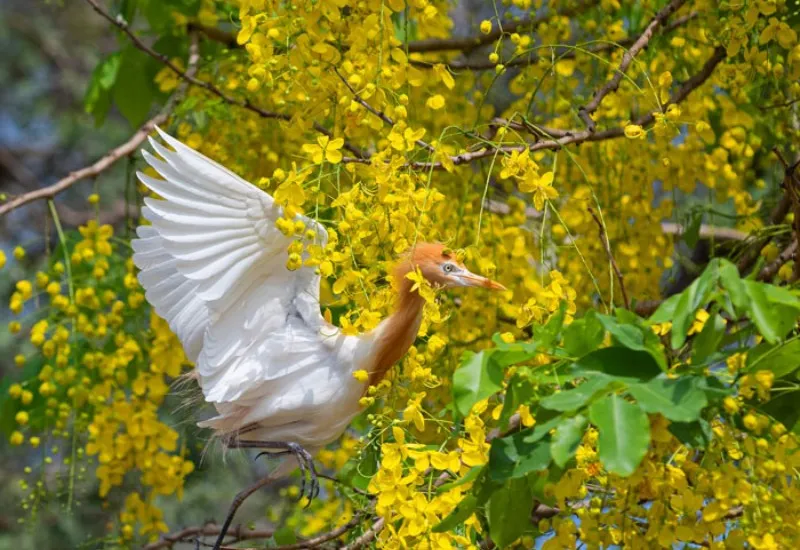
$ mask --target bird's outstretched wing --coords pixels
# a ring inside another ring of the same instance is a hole
[[[308,266],[291,272],[286,268],[286,251],[292,240],[275,228],[275,222],[284,212],[272,197],[225,168],[158,129],[162,138],[173,151],[151,138],[150,143],[162,160],[143,150],[145,160],[165,179],[158,179],[139,173],[139,180],[163,199],[146,198],[142,214],[152,225],[139,227],[133,245],[135,263],[140,270],[139,279],[146,292],[147,299],[180,339],[189,359],[195,362],[206,399],[217,404],[265,397],[263,383],[270,381],[273,387],[293,372],[325,359],[319,330],[326,325],[319,311],[319,276]],[[317,234],[316,242],[324,246],[328,235],[321,225],[303,216],[297,216]]]

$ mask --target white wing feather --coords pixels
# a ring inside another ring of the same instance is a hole
[[[267,194],[225,168],[159,130],[161,137],[174,151],[151,139],[150,143],[163,161],[144,150],[145,160],[165,179],[157,179],[138,173],[141,182],[164,199],[146,198],[143,215],[152,225],[139,227],[133,244],[135,264],[140,268],[139,280],[146,291],[146,297],[180,339],[190,360],[194,361],[206,400],[215,403],[221,415],[207,424],[220,429],[236,429],[245,424],[291,425],[322,412],[326,405],[336,407],[357,398],[360,388],[351,375],[363,353],[358,338],[346,337],[322,319],[319,308],[319,276],[307,266],[291,272],[285,268],[286,252],[291,240],[275,228],[275,222],[283,213],[281,207]],[[324,245],[328,238],[324,228],[313,220],[298,215],[317,235],[317,242]]]

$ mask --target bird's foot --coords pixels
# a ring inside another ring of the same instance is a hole
[[[312,500],[318,496],[320,489],[317,472],[314,463],[312,455],[297,443],[285,442],[286,450],[280,451],[263,451],[257,454],[255,460],[263,455],[274,456],[280,456],[288,454],[292,454],[298,462],[302,478],[300,493],[298,497],[298,501],[307,495],[308,499],[305,508],[308,508]],[[307,481],[308,483],[308,492],[306,492]]]

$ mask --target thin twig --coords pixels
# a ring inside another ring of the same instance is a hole
[[[86,0],[96,12],[125,33],[132,42],[134,46],[168,67],[180,77],[193,85],[204,89],[227,103],[241,107],[255,113],[263,118],[291,121],[292,115],[266,110],[254,104],[247,98],[239,99],[228,95],[209,82],[203,81],[183,71],[173,63],[167,56],[157,52],[145,44],[131,31],[127,22],[119,15],[116,19],[100,7],[96,0]],[[344,147],[359,157],[366,158],[362,150],[345,141]],[[333,138],[332,132],[316,122],[312,125],[316,131]]]
[[[159,550],[172,548],[173,545],[183,542],[194,540],[201,536],[215,536],[219,534],[221,527],[212,523],[203,526],[189,527],[173,533],[162,535],[158,541],[144,546],[141,550]],[[227,532],[236,541],[271,538],[274,534],[274,530],[270,529],[247,529],[241,523]]]
[[[790,245],[785,248],[778,256],[775,260],[763,268],[758,274],[757,279],[763,281],[770,281],[785,263],[792,260],[796,260],[796,255],[798,244],[797,240],[793,240]]]
[[[519,152],[527,149],[532,152],[543,150],[558,150],[568,145],[587,142],[602,141],[623,136],[624,128],[616,127],[592,133],[588,129],[563,132],[563,137],[556,139],[537,141],[528,145],[509,146],[497,148],[493,147],[477,151],[464,153],[450,157],[450,161],[456,166],[466,164],[501,153]],[[701,69],[684,83],[671,97],[666,105],[680,103],[693,91],[704,83],[709,78],[716,68],[726,57],[725,47],[717,47]],[[423,169],[444,169],[444,164],[438,162],[410,162],[404,168]],[[646,128],[653,124],[655,116],[650,113],[641,117],[632,123]],[[342,162],[347,163],[366,163],[363,159],[345,157]]]
[[[588,211],[598,226],[599,236],[607,255],[619,284],[626,309],[630,310],[630,303],[624,283],[623,277],[612,252],[608,235],[602,222],[592,208],[587,208]]]
[[[656,14],[639,37],[623,55],[620,65],[612,79],[606,82],[600,89],[596,91],[591,101],[587,104],[579,108],[579,114],[584,121],[588,120],[587,127],[590,133],[594,133],[596,126],[591,119],[591,115],[595,113],[603,100],[608,94],[617,90],[624,76],[637,54],[646,47],[658,27],[662,26],[668,18],[684,4],[687,0],[672,0]]]
[[[272,547],[272,550],[300,550],[313,548],[326,542],[336,539],[359,524],[362,518],[361,513],[356,513],[346,524],[327,532],[311,538],[292,544],[278,546]],[[261,550],[258,548],[242,548],[222,546],[220,550]]]
[[[334,65],[333,70],[353,95],[356,101],[371,113],[381,119],[386,124],[390,126],[394,126],[395,122],[383,112],[374,108],[360,96],[350,84],[338,70]],[[423,140],[419,139],[414,142],[421,147],[433,152],[435,148]]]

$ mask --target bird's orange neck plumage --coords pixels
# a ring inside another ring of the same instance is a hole
[[[369,369],[369,385],[377,385],[385,376],[392,366],[402,358],[414,342],[421,322],[424,300],[416,290],[412,291],[413,282],[405,277],[412,267],[411,263],[405,262],[395,270],[395,279],[398,291],[395,312],[378,327],[376,336],[373,359]]]

